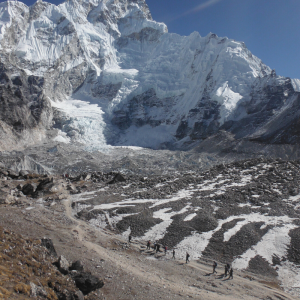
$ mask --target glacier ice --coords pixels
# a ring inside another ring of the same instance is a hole
[[[247,115],[245,105],[251,101],[250,93],[258,80],[272,74],[272,70],[264,64],[247,49],[244,43],[210,33],[203,38],[196,31],[188,36],[169,33],[165,24],[154,21],[144,0],[133,1],[125,0],[86,0],[82,1],[73,0],[57,5],[39,1],[30,7],[16,0],[0,3],[0,37],[3,41],[0,46],[0,52],[4,55],[10,53],[15,65],[29,74],[45,77],[45,94],[52,100],[52,104],[69,115],[74,131],[74,135],[71,140],[87,144],[89,149],[102,149],[105,144],[110,143],[157,148],[166,143],[175,143],[179,127],[186,122],[187,128],[182,142],[189,140],[187,133],[199,138],[199,128],[217,128],[231,120],[238,120]],[[140,111],[133,112],[137,120],[128,123],[129,127],[121,129],[109,123],[116,117],[116,112],[121,111],[123,116],[128,116],[134,97],[145,102],[137,106]],[[153,90],[155,94],[152,102],[148,103],[139,97]],[[291,82],[296,91],[300,90],[299,80],[295,79]],[[146,117],[146,123],[137,126],[138,119]],[[71,125],[66,124],[64,128],[69,130]],[[213,105],[213,112],[206,112]]]

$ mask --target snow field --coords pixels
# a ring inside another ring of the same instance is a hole
[[[57,69],[61,75],[70,72],[82,64],[86,70],[94,71],[90,78],[87,78],[82,88],[95,83],[100,79],[103,85],[121,83],[121,87],[110,103],[99,104],[99,108],[80,105],[74,105],[74,110],[91,112],[93,108],[99,113],[95,118],[79,113],[72,121],[72,125],[80,135],[73,136],[71,140],[86,144],[89,150],[103,150],[107,143],[103,130],[107,130],[106,123],[99,110],[111,114],[121,104],[126,106],[128,100],[150,89],[154,89],[158,98],[164,102],[174,101],[167,112],[154,106],[147,108],[149,115],[163,122],[158,126],[129,127],[118,145],[139,146],[157,148],[164,142],[176,142],[174,138],[180,119],[195,107],[204,91],[208,78],[214,78],[214,87],[209,91],[210,97],[220,103],[220,116],[219,121],[221,125],[227,120],[239,118],[242,114],[236,117],[235,112],[240,103],[249,100],[248,94],[255,79],[264,72],[268,74],[272,71],[246,49],[243,43],[209,34],[205,38],[196,32],[187,37],[167,33],[166,25],[149,19],[147,6],[131,2],[124,11],[123,3],[90,0],[91,10],[84,5],[77,5],[77,2],[67,1],[57,6],[50,4],[36,4],[38,17],[25,23],[21,12],[29,13],[29,8],[23,3],[10,1],[0,5],[0,40],[4,36],[6,31],[12,24],[13,19],[19,23],[24,32],[20,34],[16,47],[6,51],[12,51],[21,60],[27,62],[28,73],[42,76],[47,73],[50,67],[59,62]],[[140,33],[143,29],[153,35],[154,39],[141,38]],[[66,142],[70,141],[60,134],[55,141]],[[191,128],[198,119],[199,115],[189,121]],[[118,46],[118,37],[124,38],[124,45]],[[298,87],[298,80],[293,80],[294,87]],[[171,125],[164,122],[167,118],[171,119]],[[70,102],[69,95],[65,95],[66,102]],[[66,114],[71,113],[68,109],[64,107]],[[105,22],[98,17],[104,15]],[[90,102],[84,97],[81,101]]]

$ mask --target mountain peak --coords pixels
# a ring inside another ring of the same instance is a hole
[[[69,0],[57,6],[40,1],[29,8],[21,3],[10,4],[14,9],[7,9],[7,5],[0,6],[0,20],[2,42],[0,48],[0,54],[17,72],[44,79],[43,94],[47,96],[57,114],[56,122],[63,134],[58,138],[67,142],[80,141],[92,150],[105,148],[108,144],[119,145],[131,145],[155,148],[166,147],[185,147],[206,138],[224,128],[234,132],[239,131],[239,136],[257,136],[256,130],[272,117],[268,110],[269,106],[279,111],[286,103],[287,97],[292,97],[291,86],[295,94],[299,84],[295,80],[289,84],[282,80],[247,49],[244,43],[209,33],[205,38],[196,32],[187,37],[167,33],[166,25],[153,20],[145,0]],[[262,106],[267,109],[264,116],[245,130],[238,124]],[[280,98],[275,106],[258,95],[258,91],[266,97],[271,97],[271,92],[267,91],[272,84]]]

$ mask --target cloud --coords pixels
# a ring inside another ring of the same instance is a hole
[[[210,6],[215,4],[223,0],[209,0],[205,2],[184,13],[184,15],[186,15],[198,12],[205,9]]]
[[[210,6],[217,4],[217,3],[223,1],[221,0],[209,0],[195,7],[172,19],[172,21],[176,19],[178,19],[185,16],[196,13],[209,7]]]

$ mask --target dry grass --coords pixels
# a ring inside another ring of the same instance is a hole
[[[10,292],[6,289],[2,287],[0,287],[0,297],[4,298],[2,299],[8,298],[11,294],[11,292]]]
[[[57,300],[56,290],[67,290],[72,291],[76,290],[74,283],[67,277],[62,275],[52,263],[55,259],[49,256],[46,249],[41,246],[41,242],[39,240],[25,239],[21,236],[13,233],[0,227],[0,299],[28,299],[31,294],[30,282],[46,290],[48,300]]]
[[[23,283],[19,283],[14,286],[14,291],[17,293],[22,293],[22,294],[30,296],[30,289],[31,291],[30,285],[27,285]]]

